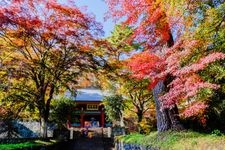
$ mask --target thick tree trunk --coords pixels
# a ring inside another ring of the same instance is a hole
[[[177,106],[178,105],[174,105],[173,107],[169,109],[168,113],[171,123],[171,129],[176,131],[180,131],[185,129],[184,128],[180,121],[179,112]]]
[[[41,124],[41,137],[43,138],[47,138],[47,121],[43,118],[41,116],[40,126]]]
[[[162,103],[159,99],[160,94],[161,95],[168,90],[165,86],[169,84],[172,80],[169,75],[168,77],[164,82],[163,80],[159,81],[157,85],[154,87],[153,91],[153,95],[156,107],[157,128],[158,132],[161,132],[169,130],[182,130],[184,129],[181,123],[180,122],[179,114],[177,106],[175,104],[173,107],[169,108],[163,108]],[[172,33],[170,33],[170,37],[168,41],[167,40],[167,45],[168,47],[172,47],[174,44]]]
[[[43,109],[41,110],[40,111],[40,118],[41,132],[41,137],[43,138],[47,138],[48,136],[48,132],[47,134],[48,128],[48,122],[49,112]]]
[[[168,111],[167,109],[163,109],[162,106],[162,105],[159,99],[160,93],[161,95],[164,90],[165,90],[165,86],[163,82],[164,81],[159,81],[157,85],[154,87],[153,91],[153,95],[156,107],[156,111],[157,127],[157,131],[160,132],[169,130],[171,127],[171,123],[168,115]]]
[[[153,95],[156,107],[156,111],[157,127],[158,132],[161,132],[169,130],[182,130],[184,129],[181,123],[180,122],[179,114],[178,109],[176,105],[171,108],[164,108],[162,107],[162,103],[159,99],[159,97],[165,90],[165,86],[163,81],[162,80],[158,82],[158,83],[153,90]]]
[[[41,132],[41,137],[43,138],[47,138],[47,127],[49,115],[50,107],[50,103],[53,96],[54,90],[54,86],[52,83],[50,87],[49,98],[48,97],[47,101],[45,105],[45,96],[44,92],[45,94],[47,87],[47,83],[43,89],[44,89],[41,95],[39,99],[41,101],[39,102],[43,102],[39,105],[42,107],[39,107],[40,118]]]

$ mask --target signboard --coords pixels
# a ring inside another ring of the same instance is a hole
[[[84,126],[88,128],[92,128],[99,127],[99,121],[85,121],[84,124]]]

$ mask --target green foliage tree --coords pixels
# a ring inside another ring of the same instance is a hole
[[[62,129],[66,127],[66,124],[68,120],[69,119],[73,116],[75,115],[75,106],[76,106],[73,100],[69,98],[65,97],[59,97],[61,98],[53,99],[51,106],[50,120],[52,120],[52,121],[57,123],[59,129]]]
[[[124,98],[120,95],[111,95],[113,96],[108,96],[104,97],[103,102],[107,116],[110,121],[119,121],[120,123],[119,125],[122,127],[124,127],[123,116],[123,112],[125,108],[125,103]]]
[[[123,70],[125,66],[125,62],[124,60],[128,57],[134,52],[138,49],[140,48],[138,44],[133,41],[130,41],[129,38],[132,34],[134,30],[130,27],[121,25],[116,25],[110,36],[100,41],[100,44],[96,45],[96,49],[100,51],[101,53],[102,58],[104,58],[105,66],[106,67],[102,69],[97,76],[99,79],[99,81],[103,81],[99,84],[104,88],[110,87],[110,81],[116,82],[117,81],[124,76],[124,74]],[[108,85],[106,84],[109,83]]]

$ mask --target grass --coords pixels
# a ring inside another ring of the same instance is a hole
[[[225,148],[225,135],[218,136],[214,134],[206,134],[189,131],[177,132],[173,132],[169,131],[159,134],[156,133],[158,132],[151,132],[149,135],[133,134],[118,137],[118,138],[126,143],[131,143],[141,145],[149,146],[160,149],[161,150],[224,150]]]
[[[53,140],[47,141],[39,140],[35,140],[33,141],[29,141],[20,143],[8,144],[0,144],[0,150],[15,150],[28,148],[32,148],[40,146],[49,146],[54,144],[58,141]]]

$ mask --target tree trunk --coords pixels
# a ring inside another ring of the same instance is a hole
[[[168,109],[166,109],[162,108],[162,105],[159,99],[160,93],[161,95],[163,91],[164,93],[165,87],[165,86],[162,80],[161,81],[160,80],[154,88],[153,91],[153,95],[156,107],[156,111],[157,127],[157,131],[159,132],[166,131],[170,129],[171,129],[171,123],[168,113]]]
[[[39,107],[40,119],[41,133],[41,137],[43,138],[47,138],[47,127],[49,115],[50,107],[50,103],[53,96],[54,91],[54,87],[52,84],[50,90],[49,94],[49,98],[47,100],[46,105],[45,102],[44,96],[45,97],[44,95],[46,94],[41,94],[40,98],[39,98],[41,102],[42,102],[40,106],[41,106],[43,107]],[[44,91],[43,93],[45,93]]]
[[[137,114],[138,119],[138,123],[140,123],[142,121],[143,117],[143,112],[142,111],[138,111]]]
[[[143,129],[141,125],[141,124],[143,117],[143,111],[138,110],[140,111],[137,112],[138,122],[138,132],[142,134],[143,132],[144,134]]]
[[[40,131],[41,134],[42,139],[43,138],[47,138],[47,129],[48,117],[45,113],[44,115],[41,115],[40,121],[41,131],[40,129],[41,133]]]
[[[172,81],[170,80],[172,79],[168,78],[164,81],[162,80],[158,82],[158,84],[154,87],[153,92],[153,96],[155,103],[156,107],[156,111],[157,127],[158,132],[161,132],[169,130],[174,130],[178,131],[179,130],[183,130],[184,128],[180,122],[179,113],[176,104],[173,107],[169,108],[163,108],[162,103],[159,99],[160,94],[161,95],[168,90],[165,86],[169,84]],[[168,41],[167,40],[167,45],[168,47],[172,47],[174,44],[172,33],[170,33],[170,37]]]
[[[173,107],[169,109],[168,113],[171,123],[171,129],[176,131],[180,131],[185,129],[184,128],[180,121],[179,113],[178,110],[177,105],[174,105]]]
[[[47,138],[47,120],[46,122],[44,118],[41,118],[40,124],[41,126],[41,137],[43,138]]]
[[[125,127],[123,115],[124,114],[120,113],[120,126],[122,129],[122,135],[125,135]]]
[[[184,128],[180,122],[179,114],[177,106],[175,105],[171,108],[164,108],[162,107],[162,103],[160,102],[159,97],[165,90],[165,86],[163,81],[162,80],[158,82],[158,83],[153,90],[153,95],[156,107],[156,111],[157,127],[158,132],[161,132],[169,130],[174,130],[179,131],[184,129]]]

